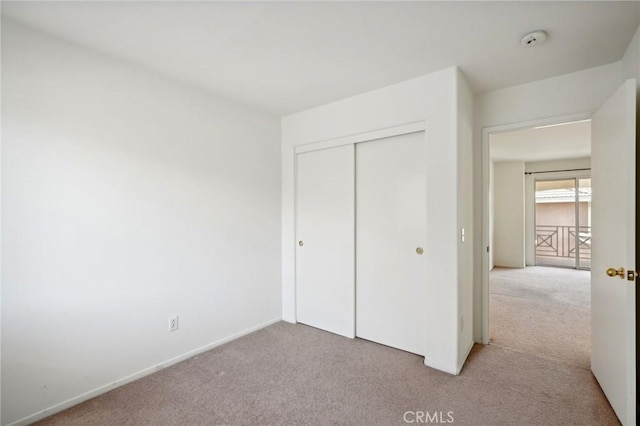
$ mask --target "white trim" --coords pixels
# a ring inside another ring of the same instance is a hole
[[[490,213],[489,209],[490,173],[490,164],[489,141],[490,128],[482,130],[482,169],[482,200],[481,204],[482,208],[482,236],[481,289],[481,343],[485,345],[489,343],[489,276],[491,265],[489,265],[489,250],[495,249],[490,246]]]
[[[435,363],[433,362],[425,356],[424,361],[424,365],[431,368],[453,375],[458,375],[457,366],[453,365],[439,363]]]
[[[344,145],[353,144],[406,134],[418,132],[426,130],[426,121],[418,121],[395,126],[378,129],[327,140],[318,141],[302,145],[295,146],[294,151],[297,154],[340,146]]]
[[[30,424],[67,409],[78,404],[134,381],[178,363],[192,357],[256,331],[281,321],[281,317],[273,319],[214,342],[170,359],[116,380],[106,385],[102,386],[42,410],[9,424],[8,426],[21,425],[26,425]]]
[[[489,207],[488,203],[489,189],[489,169],[490,165],[489,136],[493,133],[501,133],[516,130],[567,122],[584,120],[592,118],[593,112],[592,111],[570,114],[516,123],[488,127],[482,128],[482,198],[481,202],[482,216],[482,251],[481,274],[481,344],[489,344],[489,254],[487,251],[487,246],[491,250],[489,238]]]
[[[475,343],[472,339],[469,346],[466,351],[465,355],[461,358],[457,367],[457,370],[456,375],[459,375],[466,362],[467,359]]]
[[[298,199],[298,190],[299,186],[298,181],[298,155],[294,146],[293,155],[293,209],[294,207],[293,216],[293,241],[290,242],[293,244],[293,302],[293,318],[287,321],[294,324],[297,324],[298,304],[298,288],[297,284],[298,262],[298,256],[297,241],[299,233],[298,232],[298,208],[299,204]]]

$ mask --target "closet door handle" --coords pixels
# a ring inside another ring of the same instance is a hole
[[[422,247],[418,247],[416,248],[416,252],[418,255],[422,255],[424,251]]]
[[[299,246],[303,246],[304,244],[302,240],[301,239],[298,243]]]

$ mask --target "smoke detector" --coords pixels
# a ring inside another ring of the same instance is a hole
[[[532,46],[543,43],[547,38],[547,32],[540,30],[539,31],[535,31],[528,34],[524,36],[521,40],[521,44],[524,46]]]

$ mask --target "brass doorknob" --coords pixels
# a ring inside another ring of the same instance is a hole
[[[625,275],[625,271],[623,267],[620,267],[620,268],[616,270],[615,268],[608,268],[606,272],[609,277],[613,277],[618,276],[622,279],[624,279]]]
[[[416,248],[416,252],[418,255],[422,255],[424,251],[422,247],[418,247]]]

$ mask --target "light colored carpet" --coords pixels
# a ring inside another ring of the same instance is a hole
[[[613,425],[619,423],[589,371],[550,360],[496,346],[475,346],[461,376],[452,376],[424,366],[422,357],[359,339],[352,340],[302,325],[278,323],[81,404],[42,422],[47,425],[181,425],[250,424],[324,425],[333,424],[384,425],[405,424],[403,417],[406,411],[438,412],[452,412],[455,425]]]
[[[590,271],[545,267],[528,267],[523,269],[494,268],[490,276],[490,342],[498,345],[560,361],[584,368],[590,369]]]

